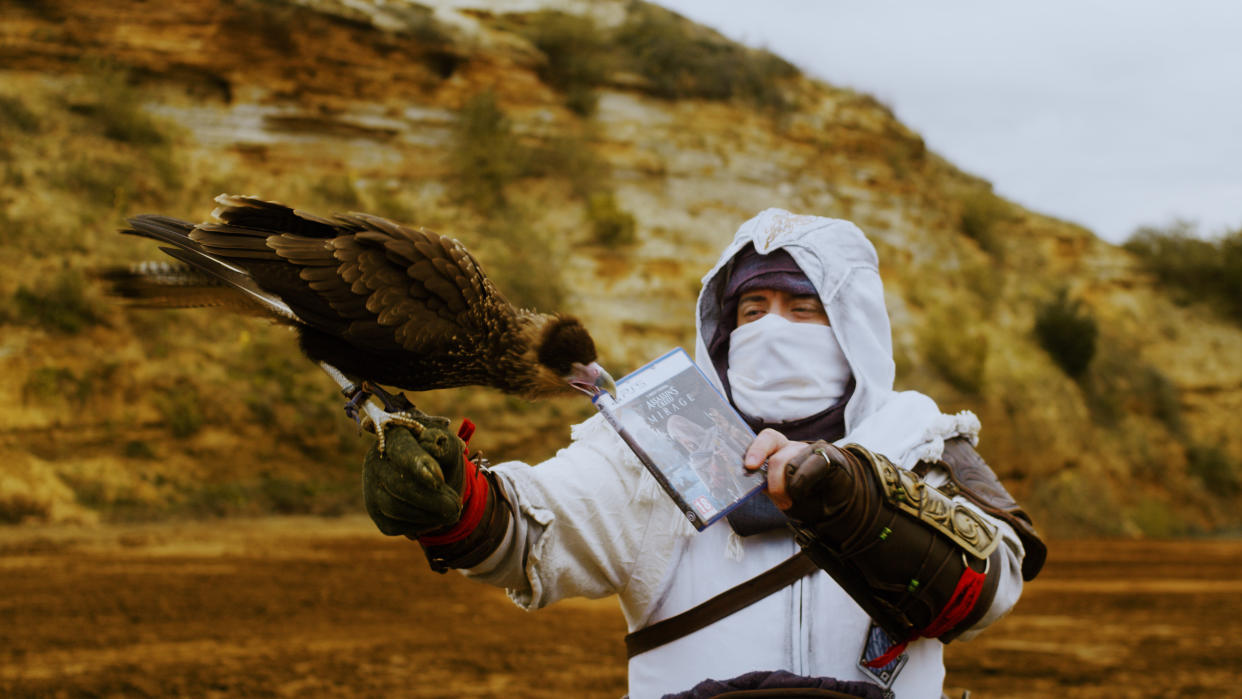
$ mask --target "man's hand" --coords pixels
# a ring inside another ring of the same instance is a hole
[[[377,445],[373,445],[366,456],[363,475],[363,492],[367,512],[383,534],[390,535],[404,535],[413,538],[453,525],[460,518],[462,508],[461,495],[464,476],[463,461],[463,442],[455,435],[441,428],[426,428],[419,439],[406,427],[389,425],[386,432],[386,452],[381,456]]]
[[[788,510],[793,504],[787,491],[786,468],[789,463],[798,461],[800,456],[810,452],[811,446],[805,443],[792,441],[773,429],[768,428],[760,432],[747,449],[743,463],[748,470],[757,470],[767,461],[767,494],[780,510]]]
[[[830,509],[838,505],[836,501],[842,494],[849,471],[839,467],[846,457],[838,447],[823,441],[810,444],[790,440],[774,430],[766,428],[753,440],[744,457],[744,466],[750,470],[757,470],[766,460],[768,465],[767,480],[768,494],[777,507],[793,518],[798,518],[826,507]]]

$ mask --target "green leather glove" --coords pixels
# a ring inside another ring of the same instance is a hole
[[[385,426],[386,454],[380,455],[377,442],[366,454],[363,475],[363,491],[366,510],[381,532],[388,536],[403,535],[413,538],[453,525],[459,520],[462,510],[461,494],[464,476],[463,457],[464,443],[454,434],[440,427],[426,427],[418,438],[409,428],[392,424]]]

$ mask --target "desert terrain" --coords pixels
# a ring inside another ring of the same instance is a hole
[[[333,518],[287,517],[128,525],[11,527],[0,530],[0,688],[2,696],[202,696],[619,697],[625,692],[624,625],[614,600],[569,601],[535,613],[521,612],[500,591],[429,571],[416,544],[379,535],[364,516]],[[1242,652],[1233,641],[1242,633],[1242,542],[1215,540],[1171,541],[1053,541],[1048,565],[1011,616],[973,641],[948,646],[948,691],[970,689],[975,697],[1112,697],[1239,696]]]

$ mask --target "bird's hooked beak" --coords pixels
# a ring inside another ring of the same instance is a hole
[[[616,395],[616,385],[611,375],[596,362],[586,365],[576,362],[571,365],[571,373],[565,378],[570,385],[590,396],[594,397],[602,391],[608,392],[614,399]]]

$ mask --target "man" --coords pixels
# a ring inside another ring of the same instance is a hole
[[[745,468],[768,467],[768,498],[753,498],[723,521],[698,534],[611,428],[598,416],[573,428],[571,445],[535,468],[513,462],[478,471],[453,453],[436,453],[452,487],[435,483],[436,493],[463,494],[462,516],[448,509],[438,520],[403,473],[419,452],[392,448],[387,459],[369,454],[365,487],[368,510],[384,533],[419,537],[434,568],[460,568],[467,576],[506,588],[517,605],[534,610],[566,597],[617,595],[630,631],[629,696],[640,699],[688,690],[710,678],[737,682],[702,686],[686,696],[712,696],[717,690],[786,682],[862,696],[939,697],[943,680],[942,641],[970,637],[1008,612],[1043,561],[1043,548],[1024,516],[972,449],[980,425],[973,414],[943,415],[924,394],[895,391],[890,331],[874,248],[851,222],[770,210],[745,223],[706,278],[698,303],[696,361],[758,433],[745,454]],[[735,588],[767,572],[771,588],[696,626],[678,615]],[[798,567],[801,549],[823,570]]]

